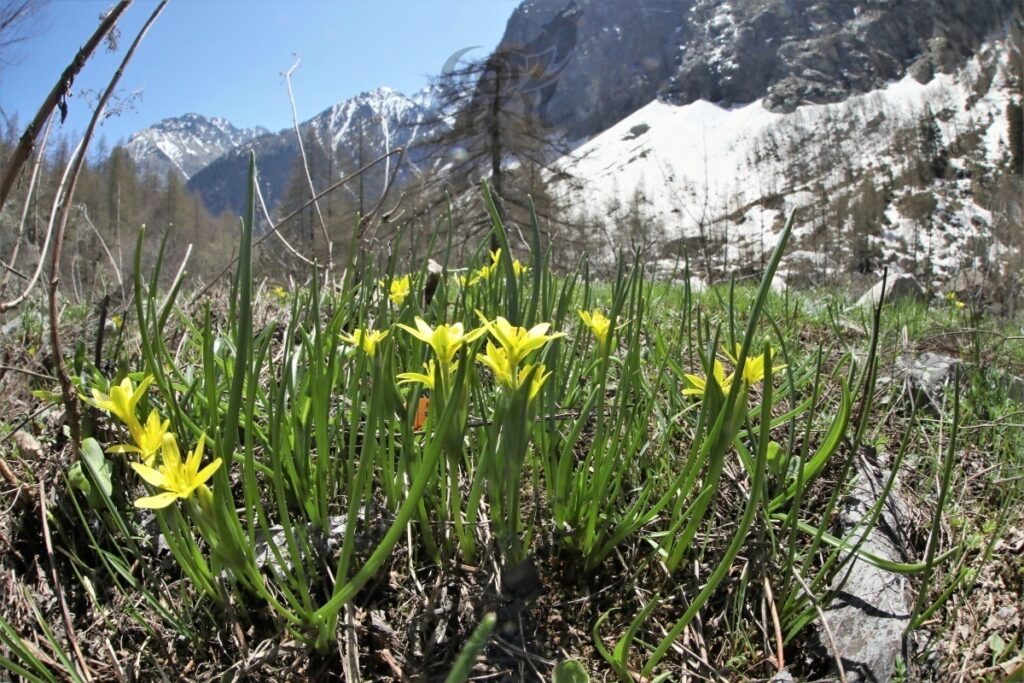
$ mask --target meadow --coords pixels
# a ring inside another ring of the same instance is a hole
[[[844,679],[846,667],[827,622],[852,572],[866,564],[906,582],[905,647],[893,670],[905,680],[1021,680],[1021,615],[1022,580],[1024,431],[1004,380],[1024,367],[1019,321],[993,317],[981,303],[954,293],[934,300],[854,308],[843,291],[773,291],[770,285],[789,238],[790,219],[759,282],[725,282],[691,291],[684,262],[676,281],[649,280],[641,261],[623,256],[610,276],[599,278],[585,258],[570,272],[554,273],[534,222],[531,249],[512,244],[484,186],[496,249],[483,244],[467,262],[455,262],[450,243],[436,262],[357,250],[343,271],[293,287],[263,280],[253,270],[254,198],[251,191],[232,282],[202,293],[181,268],[168,287],[158,283],[179,264],[135,265],[133,298],[107,326],[89,307],[64,308],[65,337],[77,342],[69,362],[82,409],[81,429],[71,429],[53,378],[31,353],[46,344],[41,326],[21,325],[18,349],[3,362],[36,369],[3,374],[7,404],[0,426],[4,469],[0,617],[0,667],[22,680],[555,680],[769,680],[783,668],[799,680]],[[958,359],[938,392],[924,392],[894,368],[924,350]],[[905,510],[897,558],[874,553],[868,537],[888,530],[885,511],[897,498]],[[879,488],[855,524],[842,523],[856,483],[866,470],[878,473]],[[17,432],[31,433],[39,450],[26,447]]]

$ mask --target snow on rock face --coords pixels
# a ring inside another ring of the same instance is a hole
[[[837,103],[803,105],[790,114],[767,111],[762,100],[728,109],[700,100],[680,106],[655,100],[588,141],[560,160],[560,167],[584,186],[582,190],[563,189],[586,222],[602,226],[611,237],[607,253],[625,245],[616,241],[616,223],[624,223],[621,207],[628,204],[663,240],[665,257],[687,250],[692,262],[700,261],[705,249],[714,271],[754,271],[766,262],[787,215],[797,208],[795,228],[782,269],[792,266],[804,277],[810,269],[822,277],[840,270],[874,270],[887,263],[932,279],[932,287],[965,267],[979,267],[997,260],[1007,249],[992,236],[993,212],[977,203],[971,185],[979,174],[991,173],[1007,155],[1005,110],[1010,94],[1005,47],[998,42],[953,73],[937,75],[925,85],[909,75],[872,92]],[[919,178],[922,140],[926,126],[944,163],[938,174]],[[880,205],[858,225],[858,207],[867,204],[866,193]],[[857,229],[868,233],[858,244],[852,235]]]
[[[208,118],[192,112],[182,116],[162,120],[150,127],[134,133],[125,145],[125,149],[136,163],[144,170],[154,171],[163,176],[170,170],[175,170],[186,180],[226,152],[267,131],[260,127],[240,129],[221,117]]]
[[[545,122],[575,141],[596,134],[657,97],[678,105],[703,100],[734,106],[762,100],[771,111],[788,112],[805,103],[840,102],[853,94],[871,91],[909,72],[926,82],[935,73],[948,73],[1009,19],[1020,0],[903,0],[899,2],[868,0],[523,0],[510,18],[500,48],[517,50],[541,62],[546,46],[572,44],[571,54],[544,108]],[[557,18],[570,9],[574,17],[570,23]]]

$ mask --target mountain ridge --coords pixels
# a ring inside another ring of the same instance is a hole
[[[717,238],[735,265],[750,246],[751,210],[771,226],[783,208],[820,203],[822,214],[797,227],[796,240],[828,229],[865,235],[857,248],[836,248],[846,261],[829,266],[870,271],[885,261],[910,267],[919,254],[919,226],[955,225],[960,232],[944,246],[928,236],[927,259],[948,272],[958,267],[942,254],[964,247],[964,232],[1000,230],[965,176],[974,175],[973,187],[1004,181],[998,156],[1010,153],[984,134],[985,126],[1006,129],[1003,109],[1021,101],[1019,70],[979,58],[1015,26],[1024,25],[1013,0],[902,0],[760,0],[740,3],[723,0],[523,0],[512,13],[492,60],[504,61],[513,75],[506,97],[520,98],[540,116],[540,123],[572,142],[578,153],[558,161],[558,167],[592,180],[610,172],[616,180],[576,200],[591,207],[607,199],[618,206],[598,221],[586,217],[591,234],[621,232],[629,204],[644,200],[652,206],[633,213],[667,227],[665,255],[679,247],[708,249],[708,235],[696,235],[680,207],[665,208],[650,186],[661,183],[663,195],[693,193],[695,180],[678,170],[701,161],[700,149],[679,150],[679,158],[665,159],[649,141],[677,129],[679,135],[706,135],[687,118],[740,125],[736,131],[718,131],[746,151],[721,150],[736,166],[724,175],[732,186],[759,186],[756,192],[720,186],[712,211],[697,222],[731,227],[738,240]],[[415,147],[441,125],[432,115],[430,87],[411,96],[381,86],[331,106],[299,125],[315,186],[320,190],[399,145],[408,151],[397,185],[417,176],[428,154]],[[299,205],[310,195],[305,175],[298,172],[299,145],[294,129],[254,136],[225,151],[188,179],[210,210],[240,212],[249,151],[257,152],[261,189],[270,211]],[[840,182],[793,141],[801,136],[825,157],[838,148],[855,157],[851,163],[835,162],[849,177]],[[384,186],[382,168],[339,193],[342,201],[360,206]],[[871,107],[872,96],[885,100],[898,91],[932,99],[862,117],[845,110]],[[873,141],[875,154],[892,162],[867,181],[868,150],[847,143],[863,138]],[[729,111],[772,126],[745,129]],[[892,158],[885,145],[898,146],[916,161]],[[803,181],[780,185],[779,169]],[[823,177],[815,183],[802,166],[818,169]],[[586,158],[606,158],[601,167],[588,167]],[[889,138],[874,134],[879,125],[892,129]],[[968,204],[978,210],[953,219]],[[530,75],[537,68],[552,68],[552,74]],[[900,246],[914,258],[897,257]],[[795,251],[812,252],[810,241]],[[988,139],[983,150],[973,138]]]
[[[222,117],[208,117],[191,112],[179,116],[163,119],[148,127],[132,134],[123,147],[143,172],[152,172],[164,177],[168,171],[177,171],[185,181],[223,154],[253,138],[270,132],[261,127],[239,128]]]
[[[428,112],[416,99],[384,85],[361,93],[329,107],[298,125],[308,156],[314,151],[310,143],[316,142],[321,151],[332,150],[331,159],[321,161],[333,166],[328,175],[335,181],[341,178],[341,173],[351,173],[366,163],[400,146],[407,147],[421,135],[420,123],[427,118]],[[295,129],[285,129],[277,133],[268,133],[252,139],[228,151],[193,176],[188,183],[189,188],[198,193],[211,212],[240,211],[249,153],[255,151],[260,175],[260,186],[269,210],[273,211],[284,198],[300,155]]]

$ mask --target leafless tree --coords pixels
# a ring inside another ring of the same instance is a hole
[[[49,0],[0,0],[0,70],[17,60],[11,51],[21,43],[36,35],[42,28],[42,10]]]

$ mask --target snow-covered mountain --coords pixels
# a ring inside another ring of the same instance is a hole
[[[480,86],[474,96],[538,117],[526,136],[550,135],[577,148],[561,160],[510,150],[510,130],[492,136],[498,118],[477,117],[490,127],[465,145],[448,141],[446,149],[430,149],[440,126],[456,126],[437,87],[409,96],[381,87],[328,108],[299,127],[313,184],[320,191],[399,145],[407,151],[397,179],[399,187],[448,152],[481,167],[459,170],[468,182],[433,185],[450,191],[457,206],[471,206],[478,179],[490,177],[499,158],[507,176],[541,177],[521,160],[542,166],[556,161],[552,195],[578,219],[580,235],[562,242],[597,248],[641,247],[671,260],[684,250],[713,273],[759,270],[787,211],[800,207],[787,265],[792,275],[819,279],[839,270],[869,272],[886,263],[928,275],[946,276],[965,266],[987,267],[1012,247],[1015,181],[1011,161],[1024,155],[1009,151],[1009,120],[1020,116],[1024,65],[1020,55],[1024,21],[1018,0],[523,0],[511,15],[499,46],[485,63],[502,75],[503,91]],[[212,211],[242,211],[249,153],[256,151],[262,195],[271,212],[302,204],[309,195],[295,130],[244,136],[201,158],[197,154],[214,147],[203,135],[189,135],[191,115],[132,137],[142,156],[176,164]],[[349,221],[352,208],[377,197],[392,166],[389,161],[331,196],[339,201],[335,222]],[[502,149],[479,149],[500,138]],[[436,163],[427,170],[440,173],[451,167]]]
[[[407,149],[427,132],[423,125],[432,118],[432,112],[421,103],[430,99],[419,96],[409,97],[385,86],[360,94],[331,107],[299,125],[315,187],[321,189],[389,151],[401,146]],[[250,151],[256,151],[262,193],[269,209],[273,210],[285,197],[299,158],[298,140],[294,130],[287,129],[280,132],[259,136],[235,147],[196,174],[189,180],[189,187],[200,194],[208,208],[215,212],[226,210],[240,212],[245,195],[246,170]],[[372,185],[380,183],[392,166],[382,162],[367,178]],[[401,171],[403,175],[416,167],[416,159],[407,153]]]
[[[223,118],[215,117],[210,118],[194,113],[189,113],[181,116],[162,120],[150,127],[134,133],[124,147],[131,157],[143,171],[156,173],[162,177],[170,170],[177,171],[186,180],[226,152],[268,131],[260,127],[240,129]]]
[[[1010,251],[1008,217],[992,210],[998,200],[991,185],[1010,157],[1008,103],[1020,96],[1019,57],[1002,39],[989,44],[951,73],[901,78],[872,91],[829,104],[805,104],[788,113],[769,111],[765,97],[741,106],[724,107],[701,100],[680,106],[656,99],[597,136],[560,161],[559,167],[583,184],[570,190],[583,220],[598,227],[608,254],[616,248],[655,247],[670,268],[685,248],[692,262],[718,272],[754,272],[765,263],[788,212],[797,209],[796,229],[783,265],[792,275],[820,280],[840,271],[872,270],[885,264],[943,281],[965,268],[984,269],[1001,262]],[[631,225],[644,226],[639,232],[625,229]]]

